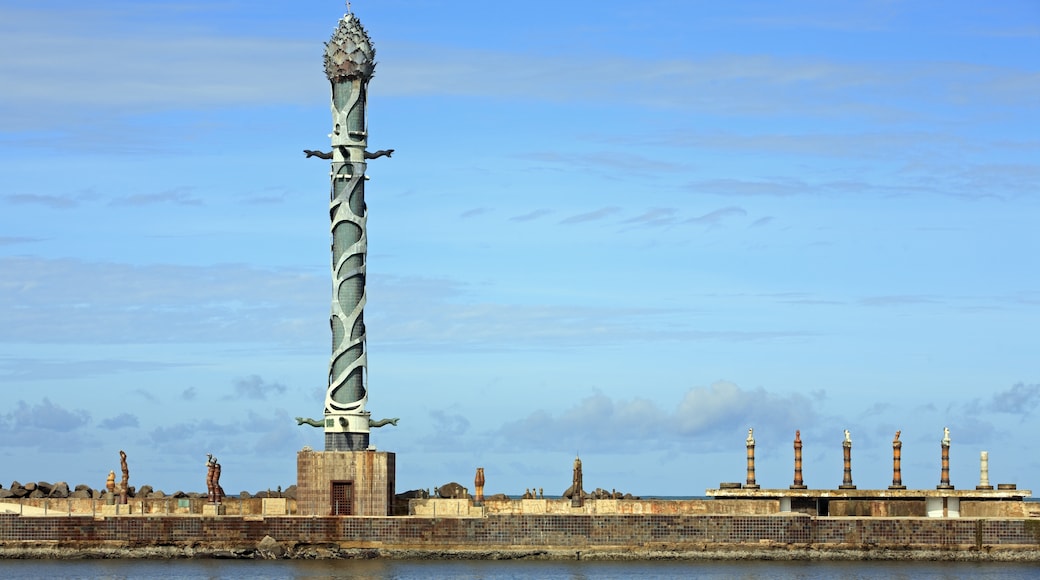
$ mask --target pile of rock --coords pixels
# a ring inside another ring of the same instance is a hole
[[[53,484],[43,481],[22,484],[14,480],[8,489],[0,486],[0,501],[7,499],[102,499],[109,493],[105,488],[94,489],[85,484],[80,484],[71,489],[68,483],[60,482]],[[178,491],[168,494],[161,490],[155,490],[151,485],[143,485],[138,489],[133,486],[128,487],[128,497],[138,499],[207,499],[209,494],[203,492],[190,492]],[[284,490],[279,486],[276,491],[270,489],[253,493],[242,491],[239,497],[243,499],[256,498],[279,498],[296,499],[296,485],[291,485]]]
[[[53,484],[43,481],[22,484],[17,481],[13,481],[8,489],[0,487],[0,500],[28,498],[34,499],[45,498],[57,499],[76,498],[93,498],[91,487],[82,484],[75,487],[74,491],[70,490],[69,485],[65,482],[60,482]]]

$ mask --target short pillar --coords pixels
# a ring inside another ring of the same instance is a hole
[[[949,450],[951,441],[949,435],[949,429],[944,427],[944,437],[941,441],[941,479],[940,483],[937,487],[937,489],[955,489],[950,483],[949,472]]]
[[[845,439],[843,443],[844,476],[842,485],[839,486],[839,489],[856,489],[856,487],[853,483],[851,471],[851,450],[852,444],[848,429],[845,430]]]
[[[484,484],[485,486],[484,470],[482,467],[478,467],[476,471],[474,483],[475,488],[474,503],[475,506],[482,506],[484,499]]]
[[[977,490],[993,490],[993,486],[990,484],[988,470],[988,451],[981,451],[980,456],[980,483],[976,487]]]
[[[796,436],[794,442],[794,481],[790,488],[791,489],[805,489],[808,487],[803,483],[802,466],[802,449],[803,445],[800,436],[800,430],[796,430]]]
[[[892,484],[887,488],[891,490],[903,490],[907,487],[901,483],[901,442],[899,439],[901,431],[897,431],[893,441],[893,479]]]
[[[755,442],[752,429],[749,429],[746,442],[747,450],[747,481],[745,487],[747,489],[758,489],[761,487],[756,483],[755,476],[755,458],[754,456]]]

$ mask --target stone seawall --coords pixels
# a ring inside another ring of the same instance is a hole
[[[97,557],[158,557],[157,552],[188,556],[258,557],[261,541],[274,541],[282,548],[274,557],[421,557],[575,557],[584,553],[585,557],[691,557],[691,553],[714,557],[809,557],[815,553],[864,552],[859,557],[911,551],[972,554],[972,559],[1011,551],[1029,559],[1040,559],[1040,520],[1025,519],[848,518],[793,515],[775,516],[600,515],[590,516],[539,515],[474,518],[350,517],[120,516],[116,517],[56,516],[33,517],[4,514],[0,516],[0,556],[15,557],[61,557],[61,548],[82,555],[113,553]]]

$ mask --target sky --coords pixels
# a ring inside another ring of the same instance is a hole
[[[903,484],[928,490],[939,484],[942,429],[951,429],[950,482],[959,490],[979,484],[979,452],[989,451],[990,481],[1031,489],[1040,478],[1036,444],[1040,381],[1035,335],[1040,324],[1040,60],[1040,3],[1023,1],[583,1],[357,0],[350,6],[373,38],[378,65],[369,87],[369,148],[396,151],[367,165],[369,407],[374,419],[400,417],[399,425],[372,430],[372,445],[396,453],[397,491],[473,482],[476,467],[485,467],[487,493],[562,492],[570,485],[572,460],[581,455],[585,486],[648,496],[699,495],[723,482],[744,482],[747,428],[755,429],[758,484],[781,489],[793,483],[793,434],[800,429],[807,486],[832,490],[842,483],[842,430],[852,433],[852,480],[862,490],[892,484],[892,435],[901,429]],[[295,484],[297,450],[323,447],[322,430],[297,426],[293,418],[321,416],[331,350],[328,161],[304,158],[302,149],[328,149],[331,119],[322,50],[348,7],[333,1],[0,1],[0,484],[45,480],[100,487],[127,451],[131,485],[203,492],[206,453],[217,455],[228,494]]]

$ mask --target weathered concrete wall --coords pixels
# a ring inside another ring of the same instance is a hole
[[[0,547],[53,542],[66,546],[114,545],[128,547],[195,545],[252,548],[266,536],[292,544],[326,544],[352,548],[419,549],[433,550],[456,549],[525,548],[563,549],[667,547],[671,549],[699,550],[712,545],[771,543],[792,546],[840,546],[866,548],[891,548],[982,549],[990,547],[1040,547],[1040,521],[1034,519],[842,518],[795,515],[768,516],[612,515],[545,515],[468,518],[371,517],[242,517],[126,516],[99,518],[88,516],[24,517],[5,513],[0,516]]]
[[[0,500],[0,512],[26,513],[26,515],[39,515],[44,513],[55,515],[113,515],[115,506],[108,506],[103,499],[32,499],[28,498]],[[208,500],[193,498],[155,498],[153,499],[129,499],[128,504],[118,506],[120,515],[180,515],[201,514]],[[262,498],[239,499],[235,498],[224,498],[222,504],[227,515],[263,515],[265,500],[269,510],[275,505],[285,502],[285,508],[277,515],[291,515],[298,514],[296,500],[283,498],[273,498],[269,500]]]
[[[470,517],[512,515],[752,515],[774,514],[779,512],[779,500],[728,500],[724,501],[700,500],[585,500],[583,507],[572,507],[569,499],[533,499],[485,500],[483,509],[473,507],[470,499],[458,499],[429,498],[409,500],[409,514],[428,517]]]
[[[882,517],[923,517],[927,516],[925,501],[846,500],[829,500],[829,516],[859,516]]]

